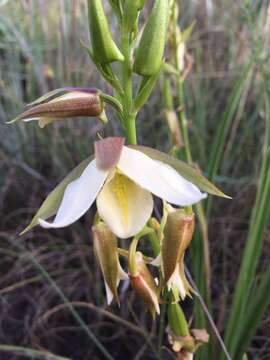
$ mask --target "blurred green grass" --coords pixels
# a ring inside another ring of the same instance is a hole
[[[1,166],[0,181],[0,251],[3,255],[0,270],[0,292],[4,310],[0,318],[0,342],[28,347],[49,349],[54,352],[77,359],[90,358],[99,354],[82,334],[66,310],[61,312],[47,323],[42,322],[47,312],[60,304],[51,288],[22,255],[23,251],[16,246],[17,241],[38,260],[71,301],[91,302],[105,307],[100,275],[89,244],[90,230],[89,216],[65,231],[44,232],[40,229],[20,239],[14,239],[20,230],[28,223],[35,210],[54,185],[81,160],[90,155],[97,132],[119,134],[120,130],[111,113],[111,124],[104,129],[97,120],[70,120],[58,122],[42,130],[35,124],[10,126],[3,124],[20,112],[25,105],[49,90],[63,86],[96,86],[108,91],[105,84],[96,73],[85,52],[80,46],[79,39],[88,40],[86,1],[77,0],[21,1],[0,2],[0,162]],[[212,5],[207,8],[197,2],[183,1],[181,8],[183,27],[196,20],[195,29],[188,45],[193,61],[193,67],[186,83],[186,109],[189,121],[193,157],[203,171],[208,169],[211,145],[225,109],[242,70],[248,63],[252,55],[261,46],[265,31],[270,32],[270,26],[266,28],[265,17],[269,9],[267,1],[225,1],[207,2]],[[265,126],[264,99],[262,95],[263,82],[259,74],[258,63],[253,66],[246,79],[235,111],[231,116],[225,148],[221,154],[221,165],[213,180],[235,200],[225,204],[222,200],[214,199],[211,220],[209,226],[212,269],[213,307],[216,322],[222,332],[226,319],[248,229],[250,213],[255,199],[255,191],[258,179]],[[98,313],[79,308],[79,313],[97,336],[112,352],[117,359],[125,356],[150,359],[156,357],[144,338],[144,344],[136,332],[129,330],[127,342],[121,340],[126,328]],[[165,150],[170,149],[171,144],[161,105],[161,93],[157,85],[156,91],[141,113],[138,126],[139,142]],[[134,299],[132,292],[122,287],[122,297],[127,300],[119,311],[115,306],[112,311],[123,318],[136,323],[139,328],[150,326],[148,317]],[[267,359],[270,346],[267,336],[270,328],[270,319],[266,316],[250,347],[251,358]],[[261,271],[266,267],[269,250],[268,232],[260,264]],[[264,56],[261,61],[266,69],[269,41],[263,50]],[[164,358],[170,358],[169,347],[162,352]],[[155,325],[152,326],[152,340],[155,345]],[[111,17],[112,27],[115,20]]]

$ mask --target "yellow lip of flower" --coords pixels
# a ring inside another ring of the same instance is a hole
[[[79,177],[66,187],[54,221],[48,222],[41,218],[38,219],[39,224],[46,228],[58,228],[67,226],[80,218],[91,206],[96,199],[98,214],[115,235],[121,238],[128,238],[140,232],[152,214],[153,208],[153,194],[175,205],[186,206],[193,204],[206,197],[197,187],[183,177],[169,165],[153,159],[139,151],[124,146],[124,139],[115,137],[102,140],[95,143],[95,157],[85,168]]]

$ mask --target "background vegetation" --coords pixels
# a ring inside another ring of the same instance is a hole
[[[27,224],[44,197],[65,174],[92,152],[92,145],[97,132],[119,134],[119,129],[110,112],[111,124],[104,129],[97,120],[74,120],[58,122],[40,131],[36,124],[9,126],[3,124],[19,113],[25,105],[47,91],[64,86],[96,86],[108,91],[105,84],[98,76],[87,55],[80,45],[79,38],[88,41],[86,1],[82,0],[0,0],[0,164],[0,251],[1,255],[0,274],[0,359],[34,358],[45,359],[103,359],[98,347],[104,346],[115,359],[136,359],[173,358],[162,322],[153,323],[126,283],[120,289],[122,303],[120,309],[115,305],[108,309],[105,303],[103,283],[91,246],[90,221],[92,212],[68,229],[45,231],[40,228],[19,238],[18,234]],[[180,1],[181,25],[184,29],[195,20],[194,30],[188,42],[188,51],[193,65],[185,84],[185,108],[188,118],[193,158],[201,169],[223,189],[233,197],[233,201],[213,198],[209,222],[209,237],[211,268],[212,314],[219,331],[223,334],[231,310],[232,297],[246,241],[252,237],[256,246],[251,248],[254,269],[249,266],[245,271],[247,282],[253,278],[253,271],[257,270],[253,287],[239,295],[255,309],[267,307],[269,296],[269,231],[263,232],[269,215],[268,160],[263,154],[268,154],[267,135],[269,58],[270,8],[267,0],[249,1]],[[172,145],[162,106],[162,86],[160,82],[154,94],[141,113],[139,123],[139,142],[169,151]],[[241,335],[242,327],[238,332],[249,347],[248,353],[251,359],[268,359],[270,351],[270,316],[266,313],[263,318],[253,318],[251,323],[258,322],[259,330]],[[204,295],[199,273],[203,254],[198,243],[194,241],[192,260],[187,265]],[[208,325],[199,303],[197,307],[196,322]],[[192,320],[192,302],[186,301],[185,308]],[[257,196],[256,207],[251,219],[258,184],[261,191]],[[261,284],[265,284],[263,300],[258,294],[262,294]],[[110,24],[114,28],[115,20],[111,13]],[[248,317],[245,329],[250,329]],[[207,359],[201,352],[201,359]]]

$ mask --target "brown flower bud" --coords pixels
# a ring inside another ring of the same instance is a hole
[[[182,299],[188,294],[190,293],[191,288],[185,276],[184,267],[184,254],[191,241],[194,230],[194,214],[188,215],[181,209],[177,210],[170,207],[166,225],[164,231],[164,238],[162,242],[161,253],[163,275],[165,281],[169,287],[176,286]]]
[[[42,127],[55,120],[61,118],[84,116],[94,117],[102,117],[104,109],[103,101],[100,96],[100,92],[96,89],[72,88],[66,88],[57,90],[57,93],[66,92],[51,99],[50,92],[48,95],[49,100],[44,96],[40,99],[44,99],[44,102],[40,101],[34,102],[35,105],[21,114],[9,123],[12,123],[19,120],[26,122],[33,120],[39,120],[40,127]]]
[[[153,318],[155,317],[155,313],[159,314],[160,312],[158,297],[158,288],[156,283],[152,275],[148,269],[143,259],[142,253],[136,251],[136,260],[135,269],[136,267],[135,273],[129,274],[132,286],[145,303]]]
[[[117,244],[117,240],[116,236],[112,233],[106,224],[102,222],[100,222],[92,227],[94,247],[94,251],[97,259],[102,271],[105,283],[107,298],[107,302],[109,305],[114,297],[119,303],[118,297],[117,288],[119,284],[120,280],[124,280],[128,278],[127,274],[123,270],[120,264],[118,256]]]

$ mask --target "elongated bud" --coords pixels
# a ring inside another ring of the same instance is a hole
[[[154,318],[156,313],[159,314],[160,312],[158,297],[158,289],[154,279],[152,275],[148,269],[143,259],[142,253],[136,252],[135,268],[135,272],[133,271],[129,275],[131,282],[132,286],[145,303],[153,318]]]
[[[185,276],[184,267],[184,257],[185,251],[189,245],[194,231],[194,214],[188,215],[182,210],[177,210],[168,206],[169,213],[164,231],[164,238],[162,242],[161,254],[162,262],[162,268],[165,281],[169,287],[176,286],[182,299],[188,294],[190,293],[191,288]]]
[[[119,18],[121,18],[122,12],[122,7],[121,0],[109,0],[109,2],[113,10]]]
[[[167,309],[168,321],[171,329],[175,335],[182,336],[188,336],[189,334],[189,330],[187,322],[184,314],[183,311],[178,303],[172,303],[168,305]]]
[[[134,0],[134,2],[138,11],[142,9],[143,8],[146,1],[147,0]]]
[[[173,109],[165,109],[165,115],[171,135],[173,146],[178,149],[179,149],[183,146],[183,142],[178,120],[177,115]]]
[[[26,122],[33,120],[38,120],[41,127],[42,127],[50,123],[59,118],[76,117],[80,116],[101,117],[104,111],[104,105],[101,99],[99,91],[95,89],[73,88],[73,90],[59,89],[58,88],[57,93],[62,92],[66,92],[63,96],[63,94],[52,99],[50,94],[55,94],[55,92],[49,93],[46,98],[46,94],[34,102],[34,106],[27,110],[8,123],[12,123],[19,120]]]
[[[123,31],[128,34],[129,33],[134,29],[136,21],[138,17],[139,11],[143,8],[145,1],[146,0],[126,0],[125,3],[124,7],[123,26]]]
[[[119,304],[119,302],[117,290],[120,280],[124,280],[128,278],[127,274],[123,270],[120,264],[118,255],[117,246],[117,239],[105,223],[99,222],[98,224],[92,227],[94,247],[94,251],[102,271],[105,283],[107,299],[107,303],[110,304],[114,297]]]
[[[124,57],[118,48],[113,39],[110,31],[108,23],[102,4],[101,0],[88,0],[89,27],[90,34],[91,38],[92,48],[92,55],[94,59],[97,63],[110,63],[116,61],[123,61]]]
[[[134,71],[140,75],[145,76],[150,76],[158,73],[162,64],[166,40],[167,33],[168,15],[169,8],[168,4],[168,0],[156,0],[144,30],[137,50],[135,56]]]

